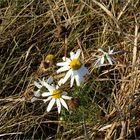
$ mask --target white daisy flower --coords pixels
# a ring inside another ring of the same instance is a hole
[[[47,112],[49,112],[51,110],[55,103],[56,103],[58,109],[58,113],[60,113],[61,109],[61,103],[68,111],[68,107],[65,101],[64,100],[64,99],[69,100],[72,98],[66,95],[67,93],[60,90],[59,87],[59,86],[50,85],[46,83],[45,82],[45,86],[48,90],[48,92],[44,92],[42,95],[43,97],[47,97],[49,98],[42,100],[45,102],[50,101],[47,108]]]
[[[33,102],[37,100],[38,98],[39,97],[40,97],[43,92],[46,92],[47,88],[46,90],[45,83],[48,82],[46,83],[51,84],[53,81],[53,77],[50,76],[47,80],[47,81],[44,80],[44,77],[42,80],[38,79],[40,81],[38,82],[35,81],[34,84],[38,89],[37,91],[34,91],[34,96],[31,100],[31,102]]]
[[[62,67],[58,69],[57,72],[58,73],[66,71],[68,71],[65,76],[65,77],[61,79],[58,83],[64,84],[67,80],[71,77],[70,87],[72,87],[75,79],[77,86],[80,86],[81,82],[84,80],[84,76],[89,73],[87,69],[79,58],[80,56],[81,51],[79,48],[75,54],[73,53],[75,52],[70,52],[70,58],[69,58],[64,57],[62,58],[64,62],[57,63],[57,66],[61,66]]]
[[[114,65],[112,64],[115,63],[115,62],[111,56],[112,55],[117,53],[112,51],[115,51],[112,49],[111,51],[110,46],[108,52],[106,52],[102,49],[101,48],[97,50],[103,54],[99,55],[95,55],[95,56],[97,59],[94,66],[97,67],[103,66],[108,64],[105,64],[106,59],[110,65]]]

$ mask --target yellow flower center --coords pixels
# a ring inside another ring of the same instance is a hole
[[[82,65],[80,61],[78,60],[80,59],[73,59],[70,63],[70,65],[71,69],[76,70],[78,70],[81,66]]]
[[[57,99],[61,98],[61,91],[57,89],[56,89],[52,91],[54,92],[52,94],[53,98]]]

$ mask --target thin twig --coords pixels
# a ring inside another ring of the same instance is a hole
[[[132,65],[135,66],[136,61],[137,57],[137,48],[138,34],[138,28],[139,28],[136,20],[135,31],[135,35],[134,42],[133,55]]]

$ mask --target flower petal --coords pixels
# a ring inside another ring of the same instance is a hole
[[[94,56],[98,59],[97,60],[101,58],[101,56],[97,55]]]
[[[105,54],[106,52],[102,49],[100,48],[97,50]]]
[[[80,86],[80,81],[78,76],[75,76],[75,78],[77,86]]]
[[[74,57],[75,58],[79,58],[81,51],[81,49],[78,49]]]
[[[69,58],[65,57],[63,57],[62,60],[70,63],[71,61]]]
[[[72,73],[72,72],[71,68],[66,74],[62,81],[63,83],[63,84],[68,80]]]
[[[61,98],[60,97],[60,101],[63,106],[68,110],[68,107],[65,101]]]
[[[50,95],[47,99],[43,99],[44,103],[52,99],[52,97]]]
[[[34,92],[34,96],[36,97],[40,97],[40,90],[38,90]]]
[[[51,95],[51,93],[49,92],[44,92],[43,94],[42,92],[42,97],[46,97]]]
[[[80,86],[81,83],[84,79],[82,75],[77,71],[76,72],[75,70],[74,75],[76,82],[77,86]]]
[[[58,85],[56,85],[56,89],[59,89],[60,86]]]
[[[51,75],[47,80],[48,85],[49,84],[52,84],[53,82],[53,77]]]
[[[53,97],[52,99],[49,103],[47,108],[47,112],[49,112],[52,108],[55,102],[55,99]]]
[[[68,66],[70,62],[60,62],[55,65],[59,66]]]
[[[111,50],[110,46],[109,49],[108,54],[113,54],[114,49]]]
[[[61,104],[59,99],[57,99],[56,102],[58,110],[59,115],[60,114],[61,108]]]
[[[100,65],[100,58],[98,58],[95,63],[94,66],[94,67],[98,68]]]
[[[103,65],[104,64],[104,60],[105,60],[104,56],[102,56],[99,62],[99,65]]]
[[[62,98],[68,100],[69,100],[73,97],[65,96],[67,95],[62,95]]]
[[[50,92],[54,90],[55,88],[56,87],[52,86],[45,82],[44,85]]]
[[[66,66],[59,68],[57,71],[57,73],[60,73],[66,71],[70,69],[70,66]]]
[[[43,86],[41,85],[35,81],[34,80],[34,84],[37,88],[41,88]]]
[[[73,53],[75,52],[70,52],[70,56],[71,60],[74,59],[75,54]]]
[[[83,66],[78,70],[82,76],[87,75],[85,74],[89,74],[89,72],[87,68],[83,65]]]
[[[45,81],[43,77],[43,80],[38,79],[42,86],[43,86]]]
[[[111,61],[113,61],[111,57],[108,55],[106,55],[106,57],[110,65],[113,65],[113,62]]]
[[[62,78],[58,81],[58,85],[61,86],[63,83],[63,78]]]
[[[35,98],[34,96],[31,100],[32,103],[37,100],[36,96]]]
[[[67,95],[68,93],[64,91],[63,90],[62,95]]]
[[[71,75],[70,87],[72,87],[74,82],[74,75]]]

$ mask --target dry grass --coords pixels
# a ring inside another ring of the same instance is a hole
[[[138,0],[130,0],[126,1],[100,0],[40,0],[0,0],[0,53],[1,57],[0,62],[0,88],[0,139],[72,139],[76,140],[87,139],[103,139],[107,140],[114,139],[139,139],[140,121],[139,117],[140,113],[140,108],[139,104],[140,98],[140,59],[139,55],[140,35],[140,6]],[[30,102],[34,88],[33,81],[40,77],[48,77],[51,73],[57,80],[61,75],[55,76],[57,67],[54,64],[60,60],[63,55],[69,55],[70,50],[77,50],[78,48],[82,49],[83,56],[87,64],[90,74],[86,79],[84,86],[80,88],[76,88],[70,89],[67,84],[63,88],[80,101],[79,105],[74,109],[69,112],[63,111],[59,116],[55,110],[49,113],[46,112],[46,105],[40,101],[33,103]],[[93,56],[98,48],[108,48],[109,45],[116,50],[123,52],[115,55],[114,58],[117,63],[116,65],[103,67],[99,69],[93,68],[94,63]],[[52,64],[48,64],[45,59],[49,53],[55,54],[55,62]]]

